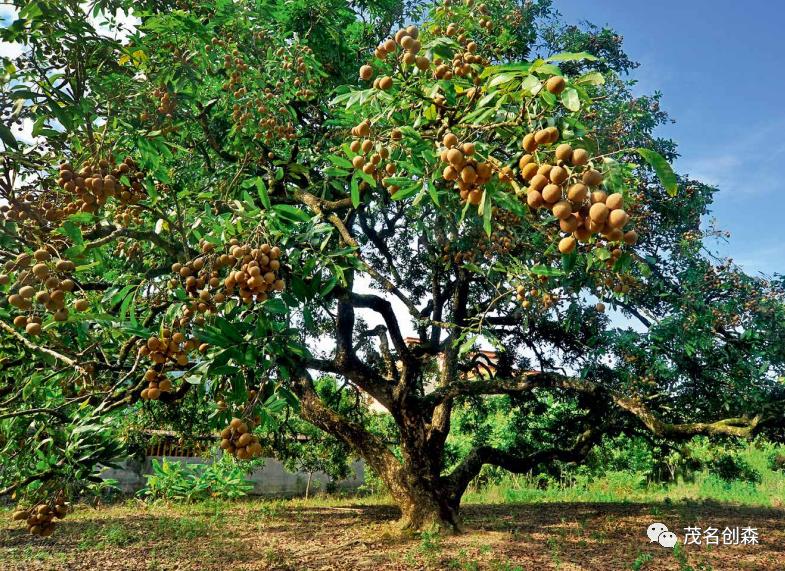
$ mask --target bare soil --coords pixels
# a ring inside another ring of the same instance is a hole
[[[725,570],[785,570],[785,510],[685,501],[672,504],[591,504],[577,503],[466,505],[463,510],[467,532],[459,536],[401,536],[392,523],[399,515],[395,507],[358,501],[253,501],[182,506],[135,502],[100,508],[81,507],[63,521],[50,538],[32,537],[6,514],[0,514],[0,569],[5,570],[252,570],[404,570],[412,569],[505,570],[620,570],[625,569],[690,571]],[[756,545],[683,546],[684,528],[690,526],[723,528],[757,527],[760,543]],[[653,522],[662,522],[679,535],[680,543],[674,551],[648,541],[645,530]]]

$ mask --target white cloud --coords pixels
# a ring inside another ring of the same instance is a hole
[[[780,142],[772,145],[772,141],[780,141],[778,135],[785,126],[784,120],[749,127],[746,135],[734,139],[730,145],[725,141],[718,141],[718,145],[703,154],[689,153],[675,162],[679,172],[684,172],[697,179],[720,188],[723,198],[731,193],[739,193],[744,195],[773,193],[782,191],[783,183],[777,167],[785,157],[785,143]],[[765,160],[761,156],[762,148],[767,150]]]

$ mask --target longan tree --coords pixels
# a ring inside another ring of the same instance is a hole
[[[468,484],[487,463],[519,473],[557,462],[581,462],[602,436],[641,427],[660,437],[679,439],[698,434],[744,437],[782,422],[783,323],[782,284],[751,277],[701,255],[700,221],[713,190],[673,174],[666,160],[675,150],[650,136],[658,117],[657,99],[633,98],[615,74],[632,66],[619,52],[618,37],[603,33],[583,51],[534,54],[538,23],[551,2],[444,2],[431,6],[388,0],[361,2],[99,0],[86,7],[75,0],[16,0],[17,18],[0,36],[21,46],[21,56],[4,60],[0,248],[1,261],[0,494],[15,494],[30,532],[46,535],[79,491],[98,478],[95,471],[123,453],[123,420],[138,411],[167,411],[197,399],[215,404],[208,421],[221,436],[220,447],[241,461],[259,456],[274,415],[285,408],[348,445],[383,481],[401,510],[404,528],[460,528],[459,503]],[[533,449],[499,449],[481,444],[448,467],[444,452],[454,405],[498,393],[526,399],[573,399],[578,406]],[[395,448],[348,408],[346,395],[317,390],[314,378],[335,377],[341,388],[386,408],[395,426]],[[604,312],[610,306],[642,324],[637,330],[615,328]],[[572,28],[544,45],[581,46],[585,39]],[[479,349],[490,344],[499,354],[493,362]],[[116,17],[132,7],[135,21]]]

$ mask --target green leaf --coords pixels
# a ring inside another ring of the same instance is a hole
[[[586,74],[574,80],[574,84],[585,85],[601,85],[605,83],[605,79],[601,72],[594,71]]]
[[[435,185],[426,183],[426,187],[429,194],[434,204],[438,207],[440,206],[439,195]]]
[[[581,106],[580,98],[576,89],[572,88],[567,88],[561,95],[561,100],[564,106],[571,111],[575,112],[579,110]]]
[[[334,164],[339,167],[348,169],[352,169],[353,167],[352,163],[348,160],[342,157],[330,154],[332,155],[328,155],[328,159]]]
[[[563,75],[561,71],[557,66],[547,63],[543,60],[537,60],[532,64],[531,71],[541,74],[554,75]]]
[[[558,101],[557,97],[553,94],[546,90],[541,90],[540,96],[545,102],[549,107],[553,107]]]
[[[507,83],[511,82],[519,78],[520,73],[502,73],[497,75],[488,83],[487,87],[490,88]]]
[[[531,63],[516,63],[512,64],[506,64],[486,67],[482,73],[480,78],[485,78],[503,72],[527,72],[531,67]]]
[[[324,170],[324,174],[329,177],[343,178],[351,174],[349,170],[342,169],[335,167],[329,167]]]
[[[546,61],[553,62],[557,62],[578,61],[582,60],[593,61],[597,61],[599,58],[587,52],[563,52],[565,53],[556,54],[546,59]]]
[[[255,183],[257,188],[258,195],[263,205],[266,209],[271,209],[271,204],[265,183],[261,177],[256,177]]]
[[[9,128],[4,124],[0,122],[0,138],[6,146],[11,148],[18,149],[18,144],[10,128]]]
[[[543,87],[541,80],[535,75],[529,75],[522,81],[521,87],[524,91],[528,91],[533,95],[537,95]]]
[[[277,204],[272,207],[272,211],[273,210],[279,213],[283,216],[290,219],[298,221],[306,222],[310,220],[310,216],[305,212],[293,206],[289,205],[281,204]]]
[[[459,355],[463,355],[470,351],[473,347],[478,337],[479,336],[473,335],[469,335],[466,339],[461,345],[459,349]]]
[[[360,204],[359,177],[356,175],[351,178],[351,196],[352,204],[354,208],[358,208]]]
[[[557,268],[553,268],[541,265],[531,267],[530,272],[535,275],[549,277],[558,276],[562,276],[566,273],[561,269]]]
[[[653,150],[642,148],[635,149],[641,157],[652,167],[660,180],[669,196],[675,196],[678,191],[678,179],[671,166],[660,154]]]
[[[417,193],[422,187],[418,185],[409,185],[409,186],[399,189],[391,198],[396,201],[405,199]]]
[[[79,245],[83,245],[84,243],[81,231],[79,227],[70,220],[66,220],[63,225],[63,226],[58,229],[57,232],[66,236],[72,240],[74,244]]]
[[[479,109],[487,106],[499,93],[492,92],[487,94],[478,101],[475,107]]]
[[[19,18],[33,20],[38,18],[43,15],[42,9],[37,1],[34,1],[29,3],[19,11]]]
[[[483,227],[485,231],[487,236],[490,238],[492,231],[491,221],[493,208],[491,198],[489,194],[486,189],[483,193],[483,202],[481,203],[483,219]]]

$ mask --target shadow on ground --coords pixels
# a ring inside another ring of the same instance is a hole
[[[467,505],[462,510],[468,533],[450,537],[430,536],[404,537],[393,530],[399,511],[391,506],[348,503],[338,506],[253,502],[233,504],[212,510],[160,505],[139,505],[80,510],[64,521],[50,539],[31,537],[11,521],[0,524],[0,569],[134,570],[155,569],[201,570],[302,569],[385,569],[602,570],[628,569],[693,571],[758,569],[775,571],[785,569],[785,510],[734,506],[712,502],[679,502],[670,504],[578,503]],[[684,527],[758,528],[759,545],[678,546],[675,551],[648,542],[645,529],[653,522],[663,522],[684,541]]]

